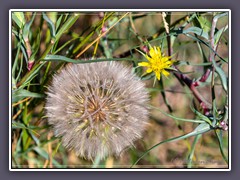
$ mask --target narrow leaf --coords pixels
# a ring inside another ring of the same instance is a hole
[[[49,156],[47,152],[43,149],[37,146],[32,149],[45,159],[48,160],[49,160]],[[61,166],[56,160],[52,158],[52,160],[53,164],[57,167],[61,167]]]
[[[222,32],[223,33],[228,29],[228,25],[224,27],[217,31],[214,36],[214,43],[216,46],[219,41],[221,36],[222,36]]]
[[[201,39],[199,39],[199,38],[194,36],[190,34],[187,34],[185,35],[193,39],[194,40],[198,41],[202,43],[207,46],[210,50],[214,52],[216,56],[217,56],[223,61],[226,63],[228,62],[220,56],[219,55],[216,51],[212,49],[213,48],[209,45],[210,44],[206,42]]]
[[[186,34],[192,33],[197,34],[197,35],[202,37],[208,40],[209,37],[207,31],[206,33],[203,29],[196,27],[191,27],[185,30],[183,30],[183,33]]]
[[[24,25],[23,32],[23,38],[24,40],[28,39],[29,34],[30,30],[30,28],[34,20],[36,14],[35,12],[32,16],[31,20],[27,23]]]
[[[36,37],[34,43],[32,47],[32,53],[30,59],[31,60],[35,60],[35,57],[36,55],[39,51],[40,44],[41,42],[40,43],[41,39],[41,34],[40,29],[37,29],[36,33]]]
[[[63,25],[59,30],[56,35],[56,37],[55,35],[56,41],[61,37],[63,33],[71,27],[76,21],[79,17],[81,15],[77,14],[75,14],[71,16]]]
[[[195,109],[194,109],[192,105],[190,107],[192,111],[196,114],[197,117],[200,117],[198,118],[204,121],[210,125],[212,124],[210,119],[206,116],[199,112]]]
[[[188,122],[199,123],[205,123],[205,121],[196,119],[186,119],[173,116],[163,111],[158,108],[153,106],[148,106],[151,108],[159,111],[163,114],[167,116],[176,120]]]
[[[17,24],[20,29],[22,29],[23,25],[25,24],[25,20],[24,13],[22,12],[13,12],[12,14],[12,18],[15,23]]]
[[[25,98],[26,97],[41,98],[45,96],[42,94],[37,93],[28,91],[29,90],[23,89],[16,89],[18,90],[14,90],[12,94],[12,103],[18,102],[19,101]]]
[[[178,66],[184,65],[199,66],[209,66],[209,67],[213,64],[211,62],[199,63],[193,63],[188,61],[182,60],[178,60],[177,63]]]
[[[38,64],[34,66],[31,70],[31,71],[28,72],[24,77],[25,78],[22,78],[19,84],[21,84],[20,88],[24,88],[26,86],[38,75],[39,71],[45,63],[45,62]]]
[[[155,75],[152,71],[152,73],[146,73],[141,76],[141,80],[147,80],[151,79],[155,77]]]
[[[223,148],[223,142],[222,131],[220,130],[215,130],[215,133],[218,139],[220,151],[222,156],[227,164],[228,164],[228,159],[225,154]]]
[[[195,136],[191,149],[190,153],[188,157],[188,161],[186,162],[188,162],[187,167],[190,168],[192,167],[192,162],[195,149],[197,143],[200,138],[201,138],[202,134],[198,134],[200,135]]]
[[[209,32],[211,28],[211,23],[207,18],[203,16],[198,16],[200,17],[197,17],[198,22],[199,22],[201,27],[205,32]]]
[[[217,65],[214,61],[213,64],[215,68],[215,69],[219,76],[223,86],[223,89],[226,91],[224,92],[228,92],[227,78],[224,71],[223,70],[223,69],[218,66]]]
[[[216,21],[220,18],[228,15],[228,12],[224,12],[226,13],[221,13],[217,15],[214,17],[214,21]]]
[[[47,15],[43,12],[43,14],[42,12],[44,20],[46,20],[49,27],[50,28],[51,36],[53,39],[56,35],[56,32],[54,23],[50,20],[52,19],[49,19]]]
[[[60,25],[62,21],[62,17],[63,19],[64,14],[61,14],[59,18],[57,19],[56,24],[56,32],[60,26]]]
[[[96,62],[111,61],[133,61],[136,59],[124,58],[117,58],[103,59],[87,60],[77,60],[68,58],[64,56],[56,55],[48,55],[43,59],[41,60],[46,61],[61,61],[71,63],[77,63],[75,64],[82,63],[91,63]]]
[[[167,98],[166,97],[165,91],[161,91],[161,94],[164,100],[164,102],[168,108],[169,112],[171,112],[172,114],[173,111],[171,106],[168,102]],[[159,82],[158,80],[160,86],[160,90],[164,90],[164,85],[162,80],[161,78]]]
[[[194,136],[208,132],[210,129],[211,131],[211,129],[210,125],[206,123],[203,123],[201,124],[195,128],[195,130],[187,134],[180,136],[168,139],[157,144],[152,147],[146,151],[139,157],[137,161],[135,161],[131,167],[131,168],[135,165],[147,154],[152,150],[159,146],[159,145],[169,142],[173,142],[179,140],[185,139],[189,137]]]

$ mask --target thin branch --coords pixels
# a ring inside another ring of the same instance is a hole
[[[174,74],[177,78],[185,83],[193,93],[193,94],[199,102],[201,106],[204,110],[206,112],[213,107],[212,106],[207,100],[204,99],[204,98],[198,91],[196,88],[196,86],[195,82],[190,79],[187,75],[181,73],[174,73]],[[167,28],[166,30],[167,37],[168,49],[168,56],[171,56],[172,54],[172,52],[171,37],[167,31]],[[175,65],[174,68],[179,72],[180,72],[180,71]]]
[[[75,59],[79,58],[83,53],[87,50],[96,42],[101,38],[107,34],[114,26],[115,28],[115,25],[121,21],[125,16],[129,14],[129,12],[125,13],[120,19],[119,17],[119,20],[114,23],[110,28],[99,36],[91,43],[78,54]]]
[[[216,57],[215,51],[216,53],[216,47],[214,43],[214,35],[217,22],[217,19],[213,18],[212,23],[212,25],[210,33],[210,45],[212,49],[212,51],[210,53],[209,58],[209,62],[212,62],[214,57],[215,55]],[[199,84],[199,82],[205,82],[208,78],[211,73],[211,70],[209,69],[204,73],[206,74],[203,74],[198,83],[198,81],[195,82],[195,86],[198,86]],[[213,66],[212,73],[213,75],[215,71],[215,69]]]
[[[163,26],[163,28],[161,27],[158,31],[158,32],[147,38],[146,39],[145,41],[148,42],[152,41],[155,38],[153,37],[157,37],[161,34],[165,32],[165,28]],[[121,54],[117,54],[113,56],[115,57],[122,57],[120,58],[129,57],[127,56],[131,55],[132,51],[132,49],[126,51],[125,52],[121,52]],[[183,20],[187,18],[190,15],[185,15],[187,16],[182,17],[174,22],[170,24],[169,23],[169,28],[174,27],[178,24]],[[187,22],[182,25],[181,28],[183,28],[196,17],[196,15],[194,12],[189,18]],[[140,48],[137,49],[140,50]],[[134,32],[133,30],[132,32]]]
[[[16,103],[12,104],[12,107],[14,107],[24,102],[29,100],[31,97],[28,97],[24,99],[20,101],[19,101]]]

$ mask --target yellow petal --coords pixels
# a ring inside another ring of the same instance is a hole
[[[155,72],[155,74],[158,80],[160,80],[160,72]]]
[[[160,58],[162,58],[161,54],[161,50],[160,47],[157,47],[157,52]]]
[[[148,60],[149,61],[151,62],[152,60],[152,58],[147,55],[145,56]]]
[[[156,50],[155,52],[156,47],[154,46],[152,49],[151,47],[149,53],[152,59],[153,58],[156,56]]]
[[[162,55],[161,57],[161,52],[160,47],[158,47],[154,46],[154,47],[150,49],[149,53],[152,58],[160,58],[161,60]]]
[[[148,68],[149,64],[148,62],[142,62],[137,64],[139,65],[137,66],[147,66]]]
[[[148,68],[146,71],[146,73],[151,73],[153,71],[152,68]]]
[[[171,74],[165,70],[162,70],[162,72],[165,76],[169,76]]]

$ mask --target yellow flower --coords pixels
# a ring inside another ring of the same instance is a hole
[[[148,61],[149,62],[142,62],[137,64],[140,66],[148,67],[147,68],[146,73],[149,73],[154,72],[158,80],[160,80],[161,73],[166,76],[168,76],[170,73],[165,70],[171,67],[171,65],[175,62],[170,60],[171,57],[167,56],[162,56],[162,54],[160,48],[161,47],[155,47],[155,46],[150,48],[149,55],[144,55]]]

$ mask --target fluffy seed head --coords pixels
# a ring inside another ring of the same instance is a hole
[[[133,144],[134,140],[140,138],[148,119],[148,109],[145,107],[148,102],[148,95],[144,88],[144,84],[131,72],[131,68],[126,67],[119,63],[113,62],[102,62],[98,63],[76,64],[70,64],[59,73],[54,76],[52,83],[48,89],[46,105],[46,112],[49,124],[53,125],[54,132],[57,137],[62,137],[62,144],[69,149],[74,149],[77,154],[91,160],[98,155],[101,158],[111,155],[119,155],[124,149]]]

